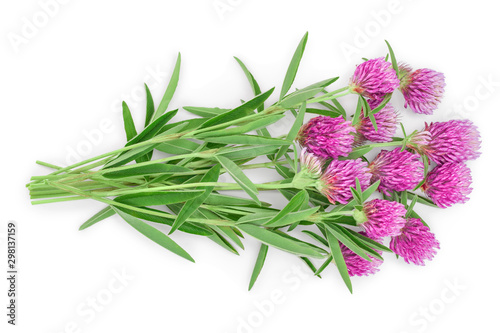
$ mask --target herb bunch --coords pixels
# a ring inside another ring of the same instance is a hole
[[[401,121],[401,116],[390,102],[393,93],[399,89],[406,100],[405,106],[420,114],[432,114],[437,108],[444,92],[444,74],[428,69],[413,70],[408,64],[398,63],[391,47],[387,56],[364,61],[357,66],[347,86],[331,90],[330,86],[338,81],[338,77],[327,79],[290,93],[307,41],[307,33],[300,42],[291,60],[277,102],[267,103],[275,88],[262,92],[254,77],[240,59],[236,58],[247,78],[256,97],[232,109],[187,106],[182,108],[198,117],[175,122],[171,121],[179,110],[167,111],[178,83],[181,59],[179,55],[167,89],[159,105],[155,106],[149,88],[145,85],[147,99],[144,129],[138,132],[127,104],[123,101],[123,118],[127,141],[124,147],[66,167],[37,161],[37,163],[55,170],[44,176],[33,176],[28,186],[33,205],[91,198],[107,205],[81,225],[82,230],[116,214],[139,232],[170,251],[190,261],[195,261],[170,235],[176,231],[206,237],[236,255],[244,246],[242,241],[246,234],[262,242],[248,288],[253,286],[264,264],[270,246],[296,255],[318,276],[331,264],[336,267],[347,287],[352,291],[351,277],[376,273],[383,261],[382,252],[393,252],[409,263],[420,265],[433,258],[439,245],[428,225],[415,211],[416,203],[441,208],[467,201],[471,183],[470,171],[464,162],[479,157],[480,137],[476,127],[468,119],[426,124],[422,130],[407,134]],[[289,111],[295,119],[286,136],[272,137],[267,127],[281,120]],[[253,183],[243,171],[258,168],[280,175],[280,181]],[[283,209],[277,209],[259,198],[260,191],[277,191],[289,201]],[[359,96],[356,109],[349,113],[341,104],[341,98],[350,94]],[[224,194],[228,189],[245,192],[249,198]],[[366,156],[372,150],[384,147],[371,162]],[[235,182],[218,182],[222,173],[228,174]],[[157,223],[171,226],[168,235],[157,228]],[[304,124],[306,112],[316,116]],[[399,125],[404,137],[394,137]],[[297,233],[308,237],[308,241],[298,238]],[[390,238],[388,246],[383,245],[385,238]],[[255,162],[264,156],[265,162]]]

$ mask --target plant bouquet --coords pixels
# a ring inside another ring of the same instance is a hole
[[[300,42],[291,60],[277,102],[267,103],[274,89],[262,92],[254,77],[240,59],[236,58],[256,96],[233,109],[206,107],[183,107],[195,116],[188,120],[172,121],[178,110],[167,111],[178,82],[180,67],[180,54],[165,94],[156,108],[149,90],[145,85],[147,99],[144,129],[138,132],[127,104],[123,102],[123,118],[127,141],[124,147],[66,167],[61,167],[38,161],[40,165],[54,169],[49,175],[33,177],[27,186],[34,204],[93,199],[107,205],[81,225],[80,231],[116,214],[132,227],[161,246],[190,261],[195,260],[170,237],[176,231],[206,237],[233,253],[243,248],[242,239],[248,235],[262,242],[248,288],[253,286],[264,264],[269,246],[297,255],[318,276],[331,264],[336,267],[348,288],[352,293],[351,277],[374,274],[383,262],[382,252],[392,252],[409,263],[420,265],[433,258],[439,245],[428,225],[415,211],[417,204],[443,208],[467,201],[471,188],[471,172],[464,162],[479,157],[480,137],[477,129],[469,120],[452,120],[427,124],[419,131],[406,133],[400,115],[390,103],[393,93],[399,89],[406,101],[404,107],[423,115],[434,113],[442,97],[445,84],[443,74],[429,69],[415,69],[397,61],[389,43],[387,56],[364,61],[357,66],[346,86],[332,90],[330,86],[338,81],[338,77],[327,79],[290,92],[307,42],[307,33]],[[285,136],[272,137],[267,127],[281,120],[288,111],[296,119]],[[244,171],[257,168],[274,173],[281,180],[254,184]],[[279,210],[259,198],[260,191],[277,191],[289,201]],[[355,110],[345,110],[340,99],[351,93],[359,98]],[[218,182],[222,173],[229,175],[235,182]],[[240,190],[246,197],[228,195],[226,190]],[[374,149],[381,149],[371,161],[365,156]],[[158,223],[170,226],[168,234],[158,229]],[[404,136],[395,138],[395,132],[400,126]],[[304,123],[306,112],[316,116]],[[389,238],[387,246],[382,244]]]

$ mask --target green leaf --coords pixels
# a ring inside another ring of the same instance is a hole
[[[318,211],[320,207],[318,206],[294,212],[293,212],[286,215],[277,220],[272,223],[267,224],[267,226],[274,227],[281,227],[289,225],[304,220],[310,216]]]
[[[234,162],[223,156],[215,156],[216,159],[227,172],[240,186],[259,206],[260,202],[257,196],[258,195],[258,191],[255,185],[243,172]]]
[[[292,108],[297,106],[305,102],[309,99],[313,97],[323,90],[323,88],[312,88],[314,89],[304,90],[289,96],[282,100],[279,104],[281,106],[286,109]]]
[[[127,194],[119,196],[114,199],[117,202],[137,207],[142,207],[160,205],[164,205],[183,202],[197,197],[203,194],[205,192],[202,190],[190,190],[178,191],[158,192],[154,192],[154,187],[151,192],[142,192],[131,194]]]
[[[109,206],[108,206],[103,209],[94,215],[85,222],[80,226],[79,230],[83,230],[105,219],[114,215],[115,211]]]
[[[418,196],[414,195],[412,200],[410,204],[407,208],[407,211],[405,215],[406,218],[410,217],[410,215],[413,210],[418,198]]]
[[[332,255],[328,255],[328,256],[322,265],[316,270],[315,274],[316,276],[320,276],[320,275],[324,270],[333,260],[333,259]]]
[[[348,289],[352,294],[352,285],[349,274],[347,268],[340,246],[338,239],[331,233],[328,228],[326,231],[328,241],[333,259],[342,278]]]
[[[366,255],[365,251],[356,244],[346,235],[345,235],[339,227],[334,225],[326,225],[327,230],[332,233],[335,237],[337,239],[341,242],[348,248],[356,254],[366,260],[371,261],[373,260],[367,255]]]
[[[191,153],[195,151],[199,147],[198,143],[184,139],[176,139],[174,140],[170,140],[161,144],[156,147],[157,150],[170,154],[175,155],[182,155]]]
[[[279,100],[281,101],[291,87],[295,79],[298,68],[303,55],[304,50],[307,42],[308,37],[308,33],[306,32],[299,44],[294,54],[290,63],[287,71],[285,77],[282,87]]]
[[[248,145],[274,145],[272,146],[281,145],[285,145],[289,146],[292,142],[281,139],[262,137],[263,136],[241,134],[243,135],[235,135],[215,137],[210,137],[202,138],[202,140],[206,142],[210,142],[228,144],[232,144],[237,145],[235,144]]]
[[[237,222],[237,224],[244,224],[242,223],[250,224],[259,225],[263,224],[276,215],[276,213],[273,209],[268,211],[264,211],[258,212],[251,214],[246,215],[240,218]]]
[[[261,271],[265,261],[269,247],[265,244],[261,244],[261,245],[251,277],[249,284],[248,290],[251,290],[257,279]]]
[[[365,201],[377,190],[380,183],[380,179],[378,180],[367,188],[366,190],[362,192],[362,199],[363,203]]]
[[[343,229],[355,237],[362,241],[370,247],[376,249],[387,252],[391,252],[393,251],[383,245],[367,237],[366,237],[355,231],[347,228],[343,228]]]
[[[185,222],[187,218],[193,214],[207,198],[213,190],[214,186],[208,187],[196,187],[196,189],[200,189],[205,190],[203,194],[187,201],[186,202],[179,213],[175,221],[169,234],[171,234],[181,226]],[[201,180],[201,182],[217,182],[220,172],[220,165],[215,165],[207,172]]]
[[[261,90],[257,82],[254,77],[240,59],[236,57],[234,57],[242,69],[250,84],[253,92],[254,92],[254,95],[258,95],[261,94]],[[258,109],[259,112],[263,111],[265,106],[261,105]]]
[[[166,90],[162,99],[156,111],[152,117],[153,121],[159,118],[166,111],[171,100],[175,92],[178,83],[180,71],[181,59],[181,55],[179,52],[176,62],[172,75]]]
[[[339,112],[337,112],[332,110],[328,110],[313,108],[307,108],[306,111],[307,113],[320,115],[334,118],[343,115]]]
[[[185,110],[201,117],[210,118],[219,115],[228,111],[230,111],[230,109],[226,109],[215,107],[216,108],[200,107],[193,107],[187,106],[182,108],[185,109]]]
[[[392,48],[387,40],[385,40],[386,43],[388,47],[390,56],[391,58],[392,66],[393,68],[396,72],[397,77],[399,78],[399,70],[396,58]]]
[[[206,200],[205,204],[217,206],[247,206],[254,207],[256,206],[254,201],[249,199],[242,198],[226,195],[215,193],[211,193]],[[267,207],[271,204],[261,202],[261,206]]]
[[[343,116],[345,120],[347,118],[346,111],[337,99],[332,99],[332,102],[341,113]]]
[[[244,249],[244,246],[240,239],[240,237],[231,227],[227,226],[211,226],[211,228],[224,234],[241,248]]]
[[[131,140],[131,139],[137,135],[137,134],[133,119],[129,108],[125,101],[122,102],[123,114],[123,118],[127,141]]]
[[[371,115],[372,113],[373,115],[377,113],[383,109],[391,99],[392,95],[392,93],[389,93],[385,95],[384,98],[376,108],[371,111]]]
[[[257,239],[263,243],[274,247],[293,254],[301,256],[306,256],[316,258],[323,258],[323,254],[321,253],[315,248],[297,239],[285,237],[267,229],[249,224],[243,224],[238,226],[239,229],[251,236]]]
[[[181,247],[169,237],[159,230],[131,215],[130,215],[115,207],[113,207],[116,213],[117,213],[130,225],[135,229],[156,243],[170,251],[190,261],[194,262],[194,259]]]
[[[371,151],[373,148],[369,145],[365,146],[364,146],[353,149],[351,153],[348,155],[347,159],[355,159],[360,157]]]
[[[255,130],[263,128],[272,124],[276,122],[285,116],[284,114],[278,114],[276,115],[264,116],[261,118],[240,126],[225,129],[206,132],[195,135],[195,139],[202,139],[205,137],[213,137],[234,135],[239,134],[243,134]]]
[[[360,120],[360,117],[362,109],[363,101],[362,97],[359,94],[358,99],[358,101],[354,115],[352,121],[352,125],[353,125],[357,124]]]
[[[173,117],[177,114],[177,110],[175,110],[165,114],[161,116],[148,126],[140,133],[127,142],[126,147],[140,142],[148,140],[154,137],[162,127],[164,125]],[[116,158],[107,163],[103,168],[108,168],[123,165],[151,151],[158,144],[153,144],[145,147],[140,147],[136,149],[119,154]]]
[[[172,226],[175,219],[166,217],[150,214],[143,212],[137,212],[137,211],[124,208],[119,209],[123,211],[128,214],[140,219],[171,226]],[[205,226],[201,224],[197,223],[186,222],[179,228],[179,232],[180,231],[191,234],[202,236],[208,236],[213,235],[213,231],[209,229]],[[142,210],[150,211],[153,213],[166,213],[163,211],[144,207]]]
[[[121,170],[107,172],[103,173],[103,176],[110,179],[116,179],[129,177],[136,176],[151,175],[158,174],[169,174],[187,172],[193,171],[191,169],[171,164],[158,164],[154,164],[142,165],[140,164],[134,165],[129,168]]]
[[[306,190],[302,190],[296,194],[281,211],[277,214],[271,219],[265,223],[263,224],[268,225],[278,221],[288,214],[296,211],[301,207],[305,200],[308,200],[308,196]]]
[[[307,230],[303,230],[302,232],[308,235],[314,239],[320,242],[321,243],[326,246],[329,246],[327,240],[325,239],[321,236],[311,231]]]
[[[287,135],[286,140],[289,141],[293,142],[297,136],[303,123],[306,110],[306,103],[302,103],[301,108],[300,106],[299,112],[288,134]],[[284,155],[288,148],[288,146],[282,146],[276,155],[275,160],[277,160],[282,156]]]
[[[372,124],[375,131],[378,131],[378,127],[376,121],[376,120],[372,113],[368,113],[368,116]]]
[[[216,116],[208,120],[199,127],[202,128],[206,128],[212,126],[226,123],[243,117],[248,115],[253,114],[253,110],[257,109],[260,106],[266,101],[273,92],[274,88],[273,88],[255,97],[249,101],[241,105],[236,108]]]
[[[145,123],[144,127],[147,127],[150,123],[152,119],[155,110],[154,103],[150,90],[147,84],[145,82],[146,100],[146,112]]]
[[[308,258],[304,257],[300,257],[301,260],[305,262],[308,267],[310,268],[313,273],[316,273],[317,270],[315,266]],[[320,278],[321,278],[321,275],[318,274],[317,276]]]
[[[271,146],[267,145],[265,146],[256,146],[234,147],[230,147],[216,153],[219,156],[223,156],[229,159],[234,161],[246,158],[252,158],[260,156],[266,154],[275,153],[280,145]]]
[[[433,201],[429,199],[413,193],[411,192],[407,192],[408,197],[413,199],[416,195],[417,197],[417,202],[424,204],[428,206],[435,207],[435,208],[438,207]]]

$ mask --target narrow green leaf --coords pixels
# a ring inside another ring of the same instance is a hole
[[[251,290],[257,279],[261,271],[265,261],[269,247],[267,245],[263,244],[262,244],[259,251],[254,267],[249,284],[249,286],[248,290]]]
[[[372,113],[373,115],[377,113],[384,108],[391,99],[392,95],[392,93],[389,93],[385,95],[384,98],[376,108],[371,111],[371,115]]]
[[[194,262],[194,259],[181,247],[174,241],[162,232],[137,218],[124,212],[116,207],[113,207],[116,213],[117,213],[130,225],[135,229],[156,243],[170,251],[190,261]]]
[[[124,127],[126,135],[127,141],[131,140],[131,139],[137,135],[137,134],[133,119],[129,108],[125,101],[122,102],[122,103]]]
[[[360,157],[364,155],[372,150],[372,147],[368,145],[369,146],[364,146],[353,149],[352,151],[347,158],[348,159],[355,159]]]
[[[127,142],[125,146],[129,146],[136,143],[148,140],[154,137],[160,130],[170,119],[176,115],[177,111],[178,110],[174,110],[163,115],[158,118],[149,125],[140,133]],[[128,151],[118,155],[117,157],[106,164],[103,168],[108,168],[123,165],[151,151],[158,144],[153,144],[146,147],[142,147]]]
[[[338,239],[328,230],[326,232],[328,241],[333,259],[342,278],[348,289],[352,294],[352,285],[349,274],[340,246]]]
[[[186,139],[178,139],[174,140],[170,140],[161,144],[156,147],[157,150],[170,154],[175,155],[182,155],[191,153],[195,151],[199,147],[199,143],[194,142]]]
[[[413,210],[418,198],[419,197],[415,195],[412,200],[410,204],[407,208],[407,213],[406,211],[405,217],[410,217],[410,215]]]
[[[258,95],[262,93],[260,87],[254,77],[245,65],[239,58],[235,57],[234,57],[242,69],[249,82],[251,87],[254,94],[254,95]],[[264,110],[264,106],[262,105],[260,106],[256,109],[260,112]]]
[[[352,125],[353,125],[357,124],[360,120],[361,112],[362,110],[363,100],[361,96],[358,96],[358,100],[356,108],[354,115],[352,119]]]
[[[397,62],[395,55],[391,46],[387,40],[385,40],[386,43],[388,47],[391,59],[393,69],[396,71],[396,74],[399,79],[399,70]]]
[[[306,102],[309,99],[313,97],[319,93],[324,89],[322,88],[312,88],[314,89],[304,90],[302,91],[289,96],[288,96],[279,103],[279,105],[286,109],[288,109],[296,107],[302,103]]]
[[[279,100],[281,101],[290,89],[295,79],[298,68],[303,55],[304,50],[307,42],[308,37],[308,33],[306,32],[299,44],[293,56],[286,73],[284,81],[282,87]]]
[[[308,267],[310,268],[313,273],[316,273],[317,270],[314,264],[306,257],[300,257],[301,260],[305,262]],[[318,274],[317,276],[320,278],[322,278],[321,275]]]
[[[378,180],[367,188],[366,190],[362,192],[362,201],[364,202],[377,190],[380,183],[380,179]]]
[[[137,207],[142,207],[160,205],[164,205],[183,202],[197,197],[203,194],[205,192],[202,190],[190,190],[178,191],[158,192],[154,192],[153,188],[151,192],[142,192],[131,194],[127,194],[120,196],[116,197],[114,200],[121,203]]]
[[[320,276],[320,275],[324,270],[333,260],[333,258],[331,254],[330,253],[322,265],[316,270],[315,274],[316,276]]]
[[[217,155],[222,156],[234,161],[246,158],[252,158],[267,154],[271,154],[277,152],[280,146],[281,145],[269,146],[270,145],[262,146],[255,146],[251,146],[239,147],[230,147],[221,151],[217,152]]]
[[[435,207],[435,208],[438,207],[433,201],[429,199],[413,193],[411,192],[409,192],[407,193],[408,197],[409,197],[413,199],[414,196],[417,196],[417,202],[424,204],[428,206]]]
[[[316,248],[307,245],[299,240],[285,237],[267,229],[249,224],[243,224],[238,226],[239,229],[251,236],[257,239],[263,243],[274,247],[291,253],[296,255],[317,258],[323,258],[323,256]]]
[[[214,156],[217,160],[226,171],[255,202],[260,205],[260,202],[257,196],[258,195],[258,191],[255,185],[243,172],[234,162],[223,156]]]
[[[334,225],[326,225],[327,230],[332,233],[335,237],[337,239],[341,242],[348,248],[356,254],[362,258],[369,261],[373,261],[372,260],[368,255],[366,255],[365,251],[353,242],[349,237],[345,235],[339,227]]]
[[[230,109],[225,109],[216,107],[212,108],[204,107],[194,107],[186,106],[182,108],[193,114],[197,115],[201,117],[210,118],[219,115],[228,111],[230,111]]]
[[[345,120],[346,119],[347,119],[346,111],[337,99],[332,99],[332,102],[336,107],[342,114]]]
[[[332,110],[328,110],[313,108],[307,108],[306,111],[307,113],[314,114],[331,117],[333,118],[336,117],[341,116],[343,115],[339,112],[334,111]]]
[[[176,165],[170,164],[160,164],[152,164],[144,165],[138,164],[126,169],[122,170],[112,171],[103,173],[103,176],[110,179],[116,179],[129,177],[134,176],[138,176],[160,174],[169,174],[187,172],[193,171],[191,169],[184,167]]]
[[[217,206],[239,206],[254,207],[256,206],[254,200],[237,197],[215,193],[211,193],[206,200],[205,204]],[[261,206],[266,207],[272,206],[269,203],[261,202]]]
[[[241,105],[236,108],[216,116],[208,120],[199,127],[202,128],[206,128],[215,125],[226,123],[230,121],[238,119],[253,113],[253,111],[263,104],[269,97],[273,93],[274,88],[273,88],[255,97],[249,101]]]
[[[154,103],[150,90],[147,84],[145,82],[146,100],[146,112],[145,123],[144,127],[146,127],[151,123],[153,115],[155,110]]]
[[[314,239],[318,241],[325,246],[329,246],[327,240],[325,239],[321,236],[311,231],[307,230],[305,230],[301,231]]]
[[[284,145],[289,146],[291,143],[291,141],[281,139],[264,137],[255,135],[250,135],[242,134],[240,135],[234,135],[214,137],[207,137],[200,139],[206,142],[210,142],[228,144],[232,144],[237,145],[235,144],[248,145],[274,145],[272,146],[280,145]]]
[[[159,118],[166,111],[171,100],[175,92],[178,83],[180,71],[181,59],[181,55],[179,52],[173,72],[166,90],[162,99],[156,111],[152,117],[153,121]]]
[[[171,234],[181,226],[185,222],[187,218],[193,214],[207,198],[213,190],[214,186],[208,187],[196,187],[196,189],[204,190],[203,194],[187,201],[186,202],[179,213],[175,221],[169,234]],[[201,180],[201,182],[217,182],[220,172],[220,165],[215,165],[207,172]]]
[[[372,248],[387,252],[391,252],[393,251],[383,245],[369,238],[364,236],[353,230],[346,228],[344,228],[344,230],[359,239]]]
[[[85,222],[80,226],[79,230],[83,230],[105,219],[114,215],[115,211],[109,206],[108,206],[103,209],[94,215]]]
[[[267,226],[274,227],[281,227],[293,224],[294,223],[299,222],[306,219],[310,216],[318,211],[320,207],[318,206],[294,212],[293,212],[286,215],[277,220],[272,223],[267,224]]]
[[[306,190],[302,190],[296,194],[287,204],[282,210],[271,219],[265,223],[265,225],[269,225],[281,219],[289,213],[297,211],[302,205],[308,196]]]
[[[150,214],[143,212],[138,212],[134,210],[125,209],[124,207],[119,209],[123,211],[128,214],[140,219],[171,226],[173,225],[174,219],[156,215]],[[208,236],[213,235],[213,231],[212,231],[205,226],[201,224],[197,223],[186,222],[179,228],[179,232],[180,231],[191,234],[202,236]],[[158,212],[165,213],[162,211],[145,207],[141,209],[153,212],[151,213]]]
[[[290,130],[287,135],[286,140],[289,141],[293,142],[296,138],[298,134],[303,123],[306,110],[306,103],[302,103],[301,108],[300,106],[299,112]],[[284,155],[288,148],[288,146],[282,146],[276,155],[275,160],[277,160],[282,156]]]
[[[202,139],[205,137],[213,137],[234,135],[238,134],[242,134],[263,128],[272,124],[283,118],[286,115],[282,114],[278,114],[276,115],[264,116],[261,118],[243,125],[226,129],[207,132],[201,133],[195,136],[196,139]]]

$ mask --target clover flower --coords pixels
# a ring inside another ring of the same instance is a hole
[[[392,191],[402,191],[412,189],[424,178],[424,167],[419,155],[405,150],[401,152],[400,148],[396,148],[392,151],[382,150],[368,166],[370,169],[372,174],[371,183],[373,183],[380,179],[379,191],[387,195]]]
[[[325,159],[330,158],[336,159],[340,156],[348,156],[352,150],[352,146],[354,141],[354,137],[351,133],[355,133],[355,128],[352,126],[350,121],[346,121],[340,116],[335,118],[324,116],[319,116],[312,119],[301,127],[297,136],[297,140],[301,146],[317,156]]]
[[[371,175],[366,163],[359,158],[354,160],[333,160],[326,169],[320,179],[317,186],[318,190],[325,195],[332,204],[338,203],[345,204],[352,198],[350,187],[355,187],[356,183],[355,179],[358,178],[362,190],[366,189],[369,185]]]
[[[440,248],[439,242],[435,239],[435,235],[430,231],[429,227],[425,226],[419,218],[408,218],[405,225],[401,230],[401,234],[392,238],[389,246],[392,251],[404,259],[406,263],[413,263],[417,265],[425,265],[424,260],[431,260],[437,252],[436,249]]]
[[[362,211],[356,211],[354,217],[358,225],[362,227],[370,238],[382,238],[388,236],[396,236],[400,234],[402,228],[406,223],[404,216],[406,213],[405,207],[400,203],[393,201],[378,199],[374,199],[364,203]]]
[[[360,116],[360,121],[354,126],[356,130],[355,139],[355,145],[359,145],[367,140],[373,142],[387,142],[392,140],[392,138],[395,134],[399,121],[399,116],[392,105],[388,102],[382,109],[373,115],[377,125],[377,129],[376,131],[369,117]],[[377,100],[368,100],[371,109],[376,108]]]
[[[370,257],[371,261],[365,259],[355,253],[347,247],[344,244],[340,243],[340,248],[346,264],[349,276],[367,276],[375,273],[380,270],[378,268],[383,262],[383,261],[370,255],[367,255]],[[359,233],[367,238],[369,236],[364,232]],[[382,239],[372,239],[380,243]],[[376,250],[380,255],[383,252]]]
[[[442,73],[426,68],[412,71],[411,67],[405,64],[401,64],[399,68],[401,80],[400,89],[406,101],[405,108],[409,106],[415,113],[431,115],[438,106],[444,93],[445,82],[445,78]]]
[[[472,192],[472,188],[470,187],[472,180],[470,169],[463,163],[452,163],[448,162],[437,166],[429,172],[424,183],[421,188],[431,199],[436,205],[442,208],[445,208],[457,203],[464,203],[470,199],[466,196]]]
[[[408,146],[418,151],[419,153],[427,155],[430,159],[438,164],[442,164],[448,162],[452,162],[457,163],[478,158],[480,154],[479,150],[481,145],[480,134],[476,126],[469,120],[451,120],[444,122],[437,122],[425,125],[425,129],[421,132],[416,134],[417,138],[427,137],[419,143],[415,142],[415,138],[411,138]]]
[[[395,71],[392,67],[391,63],[386,61],[382,57],[380,58],[372,59],[364,62],[357,66],[349,84],[351,91],[362,95],[371,99],[381,99],[385,94],[390,93],[397,89],[400,83]]]

